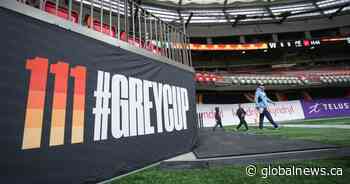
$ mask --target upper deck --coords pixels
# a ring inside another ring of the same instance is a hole
[[[185,26],[180,26],[172,25],[163,21],[142,8],[134,1],[126,0],[19,0],[15,1],[11,0],[5,0],[0,2],[0,6],[40,20],[81,34],[107,43],[112,45],[153,59],[168,64],[193,72],[189,42],[189,37],[187,36]]]

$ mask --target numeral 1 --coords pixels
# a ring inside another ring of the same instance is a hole
[[[77,66],[73,68],[72,67],[70,76],[75,78],[74,79],[74,88],[73,107],[73,111],[72,132],[72,137],[71,141],[74,145],[74,143],[79,143],[83,142],[84,136],[84,121],[85,103],[85,99],[86,77],[86,67],[81,66]]]
[[[44,58],[40,58],[36,58],[27,60],[26,69],[30,70],[31,74],[29,84],[29,89],[27,103],[25,120],[24,131],[23,136],[22,149],[27,149],[36,148],[40,147],[43,120],[45,101],[46,87],[48,71],[48,60]]]
[[[61,62],[56,63],[58,64],[51,64],[50,71],[50,73],[55,74],[54,91],[52,107],[51,121],[50,142],[50,146],[59,145],[65,144],[64,143],[64,134],[65,124],[66,112],[67,90],[68,75],[69,69],[69,64]]]

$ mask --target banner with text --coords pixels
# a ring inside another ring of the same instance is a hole
[[[329,117],[333,117],[350,116],[350,98],[343,98],[339,99],[324,99],[309,101],[302,101],[302,104],[305,116],[307,119],[316,118]]]
[[[0,30],[0,53],[1,63],[0,67],[1,89],[0,102],[2,106],[0,113],[1,121],[0,136],[1,154],[0,161],[1,183],[94,183],[138,169],[148,165],[191,150],[196,142],[197,134],[194,73],[151,59],[49,24],[0,8],[0,21],[4,26]]]
[[[236,114],[238,108],[238,104],[197,104],[197,113],[200,113],[203,119],[203,123],[202,121],[204,127],[211,127],[215,125],[215,116],[214,118],[215,113],[214,108],[219,107],[223,125],[234,125],[239,123],[239,120]],[[286,101],[282,102],[276,102],[276,105],[270,105],[269,110],[271,114],[275,121],[286,121],[293,120],[304,119],[303,110],[300,101]],[[247,103],[245,104],[241,104],[242,108],[246,111],[246,120],[248,124],[258,124],[259,120],[259,114],[256,108],[254,103]],[[264,122],[268,121],[265,117]]]

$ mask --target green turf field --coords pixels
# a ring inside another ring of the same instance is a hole
[[[258,165],[257,173],[261,173],[254,176],[247,176],[245,166],[232,166],[206,169],[202,169],[167,171],[156,168],[149,169],[123,178],[112,182],[114,184],[232,184],[268,184],[272,183],[277,184],[293,184],[297,183],[318,184],[331,184],[335,183],[340,184],[344,184],[349,183],[350,177],[350,158],[344,158],[340,159],[324,160],[302,161],[284,163],[286,162],[272,164],[271,167],[278,167],[279,165],[282,167],[299,167],[303,168],[310,167],[341,168],[342,176],[270,176],[264,179],[261,170],[264,167],[268,167],[268,165]]]
[[[299,124],[316,125],[350,125],[350,118],[348,117],[344,118],[335,118],[325,119],[307,120],[296,121],[290,122],[285,123],[287,124]]]
[[[229,183],[246,184],[256,184],[254,183],[265,184],[271,183],[282,184],[306,183],[308,184],[349,183],[350,179],[350,157],[326,160],[300,161],[294,161],[272,164],[272,166],[277,166],[281,164],[284,166],[307,167],[337,167],[342,168],[343,176],[271,176],[264,179],[261,175],[253,176],[247,176],[245,173],[245,166],[232,166],[204,169],[182,170],[161,170],[157,167],[145,170],[122,178],[111,183],[114,184],[166,184],[225,184]],[[320,128],[289,128],[285,127],[277,129],[276,130],[269,127],[264,128],[263,130],[257,129],[257,127],[250,127],[249,133],[261,135],[277,136],[292,139],[297,139],[317,141],[324,143],[345,146],[350,146],[350,129]],[[324,124],[330,121],[328,120],[320,120],[312,121],[312,124]],[[224,131],[236,132],[235,127],[237,126],[227,126]],[[345,119],[332,120],[332,122],[341,122],[349,120],[349,118]],[[266,167],[268,166],[259,164],[257,170],[259,171],[262,167]],[[244,128],[241,128],[240,131],[244,132]],[[299,122],[300,124],[304,124],[304,122]]]
[[[250,127],[249,131],[247,132],[261,135],[278,136],[291,139],[295,139],[308,140],[316,141],[328,144],[332,144],[344,146],[350,146],[350,129],[323,128],[296,128],[284,127],[277,129],[276,130],[270,127],[265,127],[265,128],[261,130],[256,127]],[[235,126],[227,126],[229,127],[225,127],[225,130],[234,132],[235,131]],[[243,132],[246,129],[242,128],[239,130]]]

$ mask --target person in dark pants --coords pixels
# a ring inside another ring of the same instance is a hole
[[[242,123],[245,127],[247,131],[248,130],[247,121],[246,123],[245,118],[246,113],[245,111],[241,106],[241,104],[238,104],[238,108],[236,112],[236,114],[238,117],[240,121],[239,125],[235,128],[238,130],[239,130],[239,129],[242,125]]]
[[[213,128],[213,131],[215,131],[216,127],[219,126],[220,126],[220,128],[224,129],[222,125],[220,113],[219,107],[215,107],[215,116],[216,124]]]
[[[274,127],[274,128],[278,128],[278,125],[276,124],[267,108],[269,103],[275,104],[272,100],[267,97],[265,92],[264,89],[265,89],[263,84],[259,84],[259,85],[256,90],[255,97],[255,99],[256,107],[259,112],[259,128],[262,129],[263,127],[263,122],[265,115],[267,118]]]

